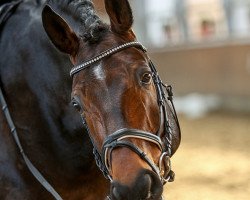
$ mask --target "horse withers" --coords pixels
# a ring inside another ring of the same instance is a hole
[[[7,20],[2,28],[0,50],[6,54],[1,56],[0,65],[1,87],[24,151],[33,164],[53,187],[62,199],[127,199],[131,200],[148,199],[158,200],[162,198],[163,188],[164,183],[173,179],[173,173],[170,166],[170,158],[178,148],[180,141],[180,132],[177,118],[172,103],[171,87],[163,85],[152,62],[147,55],[144,47],[137,41],[132,29],[133,17],[128,0],[105,0],[105,6],[111,22],[110,26],[103,23],[95,13],[92,2],[88,0],[50,0],[46,2],[27,0],[19,5],[14,14]],[[49,199],[53,198],[49,191],[35,179],[20,154],[11,134],[7,121],[2,112],[0,116],[0,163],[0,199]]]

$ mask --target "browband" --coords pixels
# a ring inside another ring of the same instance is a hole
[[[145,52],[147,51],[145,47],[140,43],[136,41],[134,41],[132,42],[125,43],[123,44],[118,46],[104,51],[98,55],[81,64],[76,66],[71,69],[70,74],[71,77],[75,74],[82,70],[99,61],[104,58],[114,54],[124,49],[131,47],[135,47],[139,48]]]

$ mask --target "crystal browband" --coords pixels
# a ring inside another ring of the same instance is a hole
[[[131,47],[137,47],[141,49],[145,52],[147,51],[145,47],[140,43],[136,41],[132,42],[129,42],[118,46],[107,50],[101,53],[93,58],[88,60],[89,61],[84,62],[81,64],[72,68],[70,72],[70,76],[72,77],[73,75],[86,68],[94,63],[98,62],[99,61],[104,58],[116,53],[124,49]]]

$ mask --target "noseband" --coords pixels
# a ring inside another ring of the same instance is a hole
[[[98,151],[94,142],[90,134],[89,129],[84,117],[82,116],[83,123],[88,131],[90,137],[93,144],[93,151],[97,165],[103,173],[106,178],[112,181],[112,177],[111,173],[112,169],[112,152],[115,148],[124,147],[128,148],[134,152],[149,165],[156,174],[157,174],[163,185],[167,182],[174,181],[174,173],[171,169],[171,165],[170,158],[172,154],[171,150],[172,144],[172,129],[170,126],[169,120],[167,112],[167,101],[170,101],[172,108],[173,115],[176,121],[178,128],[180,128],[178,120],[173,102],[173,98],[172,87],[164,85],[160,78],[154,65],[150,59],[149,64],[152,74],[153,79],[157,94],[157,98],[159,107],[160,126],[156,134],[149,133],[142,130],[132,129],[128,129],[126,128],[118,130],[107,137],[104,142],[102,148],[101,152]],[[75,74],[87,68],[93,64],[103,59],[123,50],[128,48],[133,47],[140,49],[146,54],[146,49],[143,45],[138,42],[134,41],[123,44],[114,48],[109,49],[101,53],[97,56],[77,66],[73,67],[70,73],[71,77]],[[158,147],[161,152],[161,156],[157,165],[138,147],[131,142],[126,139],[132,139],[134,138],[144,140],[154,144]],[[164,134],[162,137],[162,131]]]

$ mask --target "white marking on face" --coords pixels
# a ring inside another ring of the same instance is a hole
[[[99,65],[94,66],[93,75],[94,75],[96,79],[100,80],[104,80],[106,77],[105,72],[102,67],[101,64],[97,64]]]

